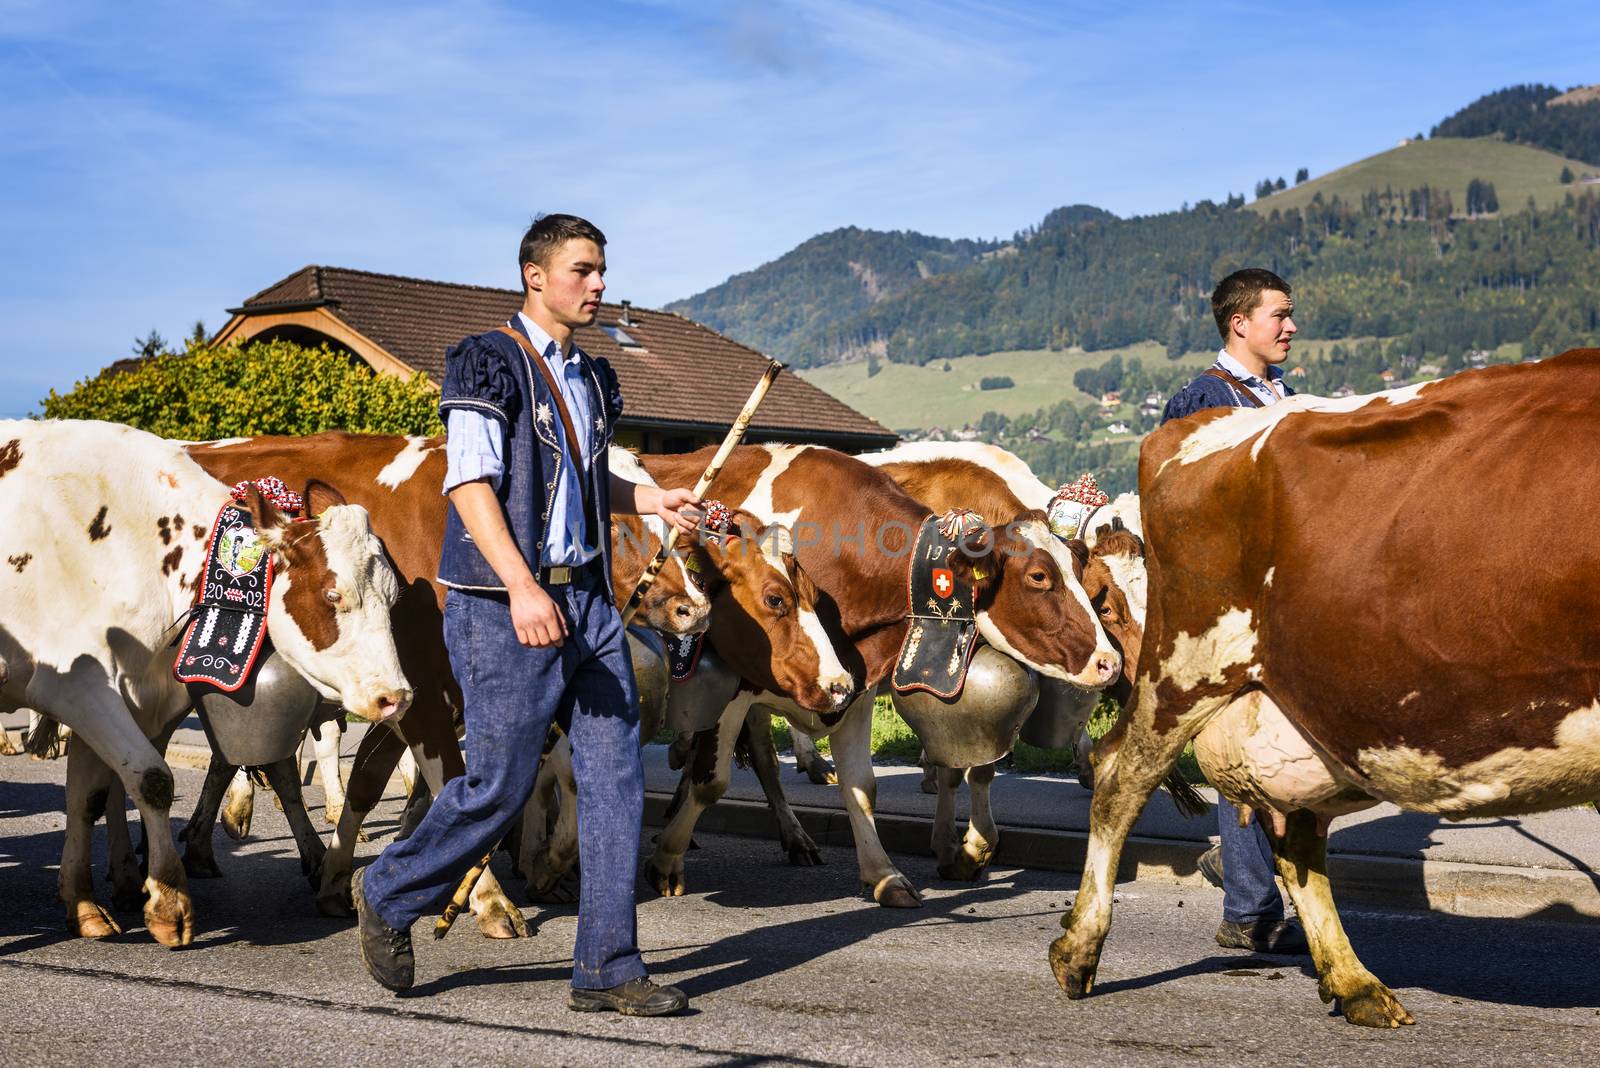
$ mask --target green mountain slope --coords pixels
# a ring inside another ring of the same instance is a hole
[[[1356,201],[1373,190],[1402,192],[1427,186],[1448,190],[1457,214],[1465,214],[1467,186],[1475,178],[1494,184],[1502,211],[1523,211],[1530,195],[1541,208],[1560,204],[1575,186],[1559,181],[1564,167],[1576,176],[1589,172],[1600,173],[1600,168],[1529,146],[1488,138],[1438,138],[1408,143],[1250,203],[1249,209],[1260,212],[1304,208],[1318,192],[1327,200],[1334,196]]]
[[[1480,98],[1436,126],[1431,136],[1438,138],[1471,138],[1493,136],[1504,140],[1533,146],[1600,166],[1600,96],[1595,85],[1562,93],[1554,87],[1542,85],[1520,85],[1497,91]]]
[[[882,232],[849,227],[812,237],[785,255],[754,270],[733,276],[719,286],[666,306],[757,349],[800,366],[828,361],[814,351],[814,341],[832,322],[864,310],[929,278],[963,269],[998,248],[994,243],[933,237],[908,231]]]

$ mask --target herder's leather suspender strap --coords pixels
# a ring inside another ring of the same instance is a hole
[[[1204,373],[1228,384],[1238,393],[1243,396],[1251,407],[1258,408],[1266,407],[1265,403],[1234,375],[1218,367],[1211,367]]]
[[[498,331],[512,337],[525,351],[533,365],[538,369],[551,393],[564,429],[571,460],[580,473],[580,485],[588,486],[587,468],[583,461],[582,447],[573,425],[562,392],[547,365],[542,354],[536,351],[529,340],[521,332],[509,327],[499,327]]]

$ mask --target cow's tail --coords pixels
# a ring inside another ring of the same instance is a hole
[[[38,713],[30,730],[26,732],[22,740],[23,747],[26,752],[37,759],[56,759],[64,755],[72,732],[62,726],[59,721],[49,716]]]
[[[1197,789],[1184,778],[1178,768],[1174,767],[1169,773],[1163,783],[1180,813],[1188,819],[1204,814],[1210,810],[1211,805]]]

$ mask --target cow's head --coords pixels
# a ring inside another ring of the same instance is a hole
[[[694,634],[704,631],[709,624],[712,599],[706,588],[709,564],[697,550],[688,553],[674,552],[658,573],[640,605],[633,621],[670,635]],[[624,597],[630,594],[648,563],[654,558],[660,547],[665,524],[638,516],[623,515],[614,517],[612,567],[614,588]]]
[[[733,526],[726,534],[702,537],[702,545],[723,585],[716,597],[711,629],[719,652],[753,683],[790,698],[806,709],[829,715],[842,712],[857,695],[857,681],[840,660],[818,612],[821,595],[796,558],[790,530],[780,526],[761,527],[757,519],[745,512],[735,512]]]
[[[390,611],[401,590],[381,541],[372,533],[365,508],[346,504],[336,492],[315,482],[306,505],[313,519],[294,523],[252,485],[247,486],[243,504],[273,558],[275,578],[267,615],[267,630],[278,653],[327,699],[372,722],[384,721],[402,713],[412,700],[412,690],[402,673],[391,627]]]
[[[1088,690],[1101,689],[1113,682],[1121,669],[1121,656],[1110,644],[1081,585],[1072,552],[1050,530],[1043,511],[1025,512],[1004,528],[963,538],[951,555],[950,565],[958,580],[972,583],[977,590],[976,617],[980,633],[991,645],[1045,675]]]
[[[1142,540],[1125,526],[1120,518],[1114,518],[1111,523],[1098,529],[1094,549],[1086,551],[1082,579],[1084,589],[1107,635],[1122,655],[1123,667],[1121,673],[1109,693],[1123,705],[1131,695],[1132,680],[1142,648],[1147,601],[1148,581]]]

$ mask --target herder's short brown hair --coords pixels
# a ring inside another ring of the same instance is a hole
[[[1272,272],[1261,268],[1245,268],[1228,275],[1217,285],[1210,298],[1216,324],[1224,343],[1229,338],[1229,324],[1234,314],[1242,314],[1248,317],[1260,304],[1264,292],[1271,290],[1279,291],[1288,296],[1292,296],[1289,284]]]
[[[588,239],[603,249],[607,239],[595,225],[580,217],[568,214],[545,214],[538,216],[523,236],[520,244],[518,264],[520,276],[522,265],[533,263],[548,268],[550,256],[565,242],[575,239]]]

